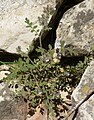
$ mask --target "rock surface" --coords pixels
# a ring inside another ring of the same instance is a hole
[[[85,1],[81,3],[78,5],[77,5],[66,12],[63,17],[61,21],[57,30],[57,40],[65,41],[66,45],[70,44],[75,46],[80,49],[85,49],[86,51],[90,51],[90,47],[93,43],[94,45],[94,0],[85,0]]]
[[[32,42],[35,36],[35,33],[31,33],[30,30],[31,29],[26,28],[25,18],[27,18],[31,20],[34,24],[38,25],[39,27],[37,27],[41,30],[42,27],[40,26],[39,25],[38,18],[42,13],[43,11],[43,7],[46,7],[48,5],[53,5],[54,7],[55,1],[56,0],[16,0],[18,1],[12,0],[6,0],[2,1],[2,0],[0,2],[0,40],[0,48],[9,51],[7,52],[15,53],[17,52],[16,49],[18,46],[21,46],[22,51],[25,52],[26,52],[28,47]]]
[[[39,25],[38,21],[38,16],[40,16],[43,10],[43,7],[48,5],[47,4],[55,5],[55,0],[21,0],[17,1],[13,0],[3,0],[5,1],[0,1],[0,36],[1,40],[0,43],[0,48],[12,53],[17,53],[16,48],[20,45],[23,52],[27,52],[27,47],[31,44],[34,37],[35,37],[33,32],[32,34],[30,31],[31,30],[26,28],[25,19],[26,17],[33,21],[37,24]],[[63,19],[62,19],[57,31],[57,40],[62,40],[66,42],[66,44],[71,44],[81,49],[85,49],[86,51],[90,51],[90,47],[94,42],[94,0],[87,0],[72,8],[64,14]],[[18,102],[13,101],[10,92],[9,88],[3,83],[0,83],[0,119],[3,120],[14,120],[12,119],[21,120],[25,120],[26,118],[27,106],[23,99]],[[81,100],[90,92],[94,89],[94,61],[93,59],[88,67],[85,72],[78,86],[74,91],[72,95],[73,106],[75,106]],[[94,112],[93,114],[94,108],[91,106],[94,106],[94,95],[92,95],[89,100],[82,104],[76,117],[75,120],[94,120],[93,115],[94,117]],[[39,111],[37,111],[37,113],[32,117],[27,119],[30,120],[35,120],[44,119],[44,116],[39,115]],[[4,76],[5,78],[5,73],[9,71],[5,71],[2,67],[0,70],[0,82]],[[57,46],[61,47],[60,46],[60,45],[57,41]],[[47,115],[46,111],[45,113],[45,117]],[[40,29],[41,31],[41,29],[40,25]]]
[[[14,95],[13,94],[9,88],[7,84],[3,83],[2,80],[5,76],[6,77],[5,73],[9,74],[10,72],[8,71],[9,67],[7,66],[4,65],[0,66],[0,120],[25,120],[27,116],[27,104],[24,100],[23,98],[19,99],[15,99]]]
[[[77,87],[73,92],[72,95],[72,101],[73,107],[75,106],[88,95],[93,91],[94,91],[94,61],[93,59],[90,63],[90,64],[85,71],[78,86]],[[75,120],[94,120],[94,93],[91,97],[90,95],[90,98],[87,100],[79,107],[78,112],[76,116]]]
[[[90,48],[94,43],[94,0],[85,0],[85,1],[67,11],[64,15],[61,21],[57,30],[57,43],[59,44],[60,41],[65,41],[66,45],[71,45],[76,46],[80,51],[81,49],[83,53],[84,52],[83,50],[90,52]],[[85,72],[82,77],[80,82],[76,89],[74,91],[72,95],[72,104],[74,108],[81,100],[82,100],[92,91],[94,91],[94,60],[92,60],[90,64],[90,66],[88,66]],[[76,115],[76,116],[75,120],[94,120],[94,100],[94,95],[93,95],[79,107],[78,112]],[[80,52],[79,50],[78,52]]]

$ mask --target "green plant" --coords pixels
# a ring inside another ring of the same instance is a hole
[[[30,31],[35,33],[35,36],[38,35],[39,29],[37,29],[38,26],[33,24],[33,22],[32,22],[27,18],[25,18],[25,23],[28,25],[26,27],[31,29],[32,30]]]
[[[60,70],[60,66],[55,64],[54,63],[51,59],[52,59],[51,54],[53,51],[51,50],[47,52],[43,52],[46,51],[42,48],[37,49],[37,52],[41,52],[42,55],[46,55],[47,58],[48,56],[48,62],[47,60],[44,62],[42,57],[40,57],[37,59],[33,61],[30,60],[29,57],[21,58],[13,64],[15,65],[10,68],[11,75],[8,75],[7,80],[9,84],[9,86],[16,87],[14,86],[19,86],[17,87],[22,89],[14,91],[17,92],[18,95],[20,95],[29,100],[31,106],[35,108],[37,106],[42,102],[46,105],[47,109],[51,112],[53,107],[54,107],[54,99],[61,99],[59,95],[59,93],[58,89],[60,89],[58,85],[60,82],[58,81],[62,81],[61,76],[62,76]],[[50,52],[50,55],[49,54]]]
[[[58,105],[63,105],[64,107],[63,103],[65,103],[61,96],[60,91],[67,91],[70,96],[70,89],[77,86],[78,83],[89,61],[87,57],[85,57],[84,62],[80,61],[75,65],[69,65],[61,66],[61,64],[59,62],[55,63],[53,59],[53,57],[54,51],[50,45],[49,44],[49,49],[48,51],[39,46],[36,50],[36,51],[41,54],[40,56],[32,61],[29,57],[29,56],[21,52],[21,48],[19,46],[18,51],[22,56],[19,60],[14,62],[12,66],[11,64],[10,70],[10,74],[5,79],[9,86],[10,87],[15,88],[14,94],[18,97],[23,97],[28,101],[30,109],[32,109],[35,111],[37,106],[38,106],[42,103],[46,106],[48,113],[49,114],[53,116],[56,112],[56,115],[59,115],[60,111]],[[76,54],[73,48],[64,48],[64,41],[61,45],[61,49],[62,55],[66,55],[66,51],[67,51],[68,55],[73,56],[77,55]],[[31,28],[31,32],[35,32],[36,36],[38,32],[37,26],[33,25],[34,24],[27,19],[27,17],[25,22],[29,25],[26,27],[30,27]],[[67,110],[66,106],[64,109],[65,112],[65,108],[67,112]]]
[[[14,62],[14,65],[11,66],[10,71],[11,72],[6,79],[10,87],[14,87],[16,89],[15,92],[17,96],[21,96],[28,100],[30,109],[31,108],[33,108],[34,111],[35,109],[39,104],[44,103],[49,113],[52,115],[57,111],[54,110],[58,110],[58,104],[63,104],[64,102],[62,98],[61,99],[60,91],[65,91],[69,92],[69,88],[75,87],[79,81],[86,67],[88,62],[87,58],[85,58],[84,62],[79,62],[76,66],[72,66],[66,65],[68,66],[63,67],[58,63],[59,64],[54,63],[53,59],[53,55],[54,51],[52,50],[51,46],[49,46],[49,50],[47,51],[44,49],[40,47],[37,49],[36,50],[36,51],[41,53],[41,56],[33,61],[27,56],[25,54],[25,58],[23,55],[19,60]]]
[[[63,56],[77,56],[78,55],[77,51],[76,51],[74,46],[70,45],[66,47],[64,46],[65,42],[66,41],[62,41],[61,44],[62,48],[61,46],[61,51]]]
[[[47,27],[50,17],[54,12],[54,8],[50,5],[46,5],[48,6],[44,7],[43,14],[39,17],[38,18],[39,24],[43,26],[43,27]]]

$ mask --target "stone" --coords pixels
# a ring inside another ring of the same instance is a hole
[[[9,101],[5,100],[1,102],[0,103],[0,120],[15,120],[13,119],[20,120],[26,120],[27,111],[25,110],[27,110],[26,107],[26,103],[22,100],[18,101],[20,102],[16,102],[13,100]]]
[[[7,77],[7,74],[10,74],[9,70],[8,72],[9,68],[7,65],[0,65],[0,80],[1,82],[3,78]],[[1,86],[1,88],[2,88],[2,87]]]
[[[9,70],[9,67],[5,65],[1,65],[0,68],[0,120],[26,120],[27,114],[27,102],[25,102],[23,98],[20,99],[16,99],[12,91],[14,91],[10,89],[7,84],[2,81],[3,78],[7,76],[6,73],[9,74],[11,73],[7,70]]]
[[[0,84],[0,120],[15,120],[13,119],[18,120],[25,120],[27,116],[27,104],[24,100],[23,98],[19,99],[16,99],[13,95],[13,94],[8,87],[7,84],[1,83]]]
[[[0,71],[5,70],[9,70],[9,67],[5,65],[1,65],[0,67]]]
[[[1,80],[5,77],[7,76],[5,75],[11,73],[8,71],[1,71],[0,74],[0,80]]]
[[[31,21],[36,25],[38,25],[38,29],[41,30],[42,28],[43,27],[39,25],[38,18],[43,12],[43,8],[47,6],[48,5],[54,6],[55,4],[55,0],[21,0],[17,1],[13,0],[1,0],[0,3],[0,40],[0,48],[7,51],[8,52],[13,53],[17,53],[17,50],[16,50],[18,46],[21,46],[21,48],[23,52],[27,52],[27,49],[32,42],[35,36],[35,33],[31,33],[30,29],[26,28],[25,18],[27,18]]]
[[[73,46],[77,48],[79,54],[80,50],[81,51],[83,55],[84,51],[85,53],[90,52],[91,47],[94,43],[94,0],[85,0],[85,1],[75,6],[67,11],[66,12],[63,16],[58,27],[57,32],[57,37],[56,42],[57,40],[57,45],[60,49],[60,43],[61,41],[65,41],[65,47],[69,46]],[[85,71],[80,81],[80,82],[73,92],[72,95],[72,108],[73,108],[81,101],[90,93],[93,91],[94,91],[94,60],[92,60]],[[79,108],[77,113],[76,114],[71,116],[72,117],[74,116],[73,120],[94,120],[94,107],[93,109],[94,103],[94,95],[91,95],[89,99],[84,102]],[[71,60],[70,58],[70,62],[71,64]]]
[[[92,45],[93,43],[94,45],[94,0],[86,0],[81,3],[75,6],[66,12],[62,18],[58,27],[57,32],[57,40],[58,42],[63,41],[65,41],[65,46],[70,45],[72,45],[80,49],[79,51],[81,50],[85,50],[89,52]]]
[[[94,93],[94,61],[93,59],[90,63],[90,64],[86,69],[80,81],[80,82],[76,88],[73,92],[72,95],[72,106],[74,107],[87,96],[93,91]],[[91,95],[93,96],[89,96],[91,97],[87,100],[79,107],[78,112],[75,118],[75,120],[94,120],[94,106],[93,108],[94,104],[94,94]]]

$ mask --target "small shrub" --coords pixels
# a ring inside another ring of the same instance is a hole
[[[37,51],[41,53],[41,56],[33,61],[27,56],[25,54],[25,57],[19,58],[19,60],[14,62],[14,65],[11,66],[10,69],[11,74],[9,74],[6,80],[8,83],[10,87],[14,87],[16,96],[21,96],[28,100],[29,104],[29,107],[35,109],[39,104],[44,103],[48,111],[53,115],[57,107],[58,110],[58,103],[61,104],[64,102],[62,98],[61,99],[60,91],[67,91],[68,93],[69,88],[75,87],[79,81],[87,65],[89,59],[85,58],[84,62],[79,62],[76,66],[72,66],[66,65],[68,66],[63,67],[58,63],[59,64],[54,63],[53,59],[53,55],[54,51],[52,50],[51,46],[49,46],[49,50],[47,52],[46,50],[42,48],[38,48]]]
[[[53,60],[53,57],[54,51],[50,45],[49,46],[49,50],[47,51],[41,47],[37,48],[36,51],[42,55],[32,61],[29,57],[29,56],[21,52],[21,50],[19,46],[18,50],[22,56],[19,60],[14,62],[12,66],[11,64],[10,70],[10,74],[5,79],[9,86],[10,87],[15,88],[14,95],[15,93],[16,97],[23,97],[28,101],[30,109],[31,109],[35,110],[37,106],[38,106],[42,103],[45,104],[49,114],[53,116],[55,112],[58,114],[59,114],[59,110],[58,105],[62,105],[65,101],[63,100],[61,96],[60,91],[67,91],[70,95],[70,90],[71,88],[75,88],[79,82],[81,77],[83,73],[86,68],[89,61],[88,57],[85,57],[84,61],[83,62],[81,61],[79,62],[75,65],[70,65],[60,66],[62,65],[58,62],[54,62],[57,60]],[[68,55],[73,56],[71,55],[75,56],[76,53],[75,52],[72,48],[65,49],[64,47],[64,43],[61,44],[61,49],[62,55],[65,55],[67,50]],[[35,32],[36,36],[38,33],[38,31],[37,26],[33,25],[33,23],[28,20],[27,17],[25,22],[29,25],[26,27],[30,27],[31,28],[31,32]]]

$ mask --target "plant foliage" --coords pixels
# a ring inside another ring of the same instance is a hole
[[[54,114],[56,107],[58,110],[58,104],[57,104],[59,101],[59,104],[63,104],[64,101],[63,100],[61,96],[60,91],[65,91],[69,92],[69,88],[75,87],[79,81],[81,77],[81,76],[85,69],[87,65],[88,61],[87,56],[84,61],[85,62],[79,62],[76,66],[72,66],[66,65],[68,66],[63,67],[58,63],[59,64],[54,63],[53,59],[53,55],[54,51],[52,50],[51,46],[49,46],[49,50],[47,52],[45,49],[41,48],[36,49],[36,51],[41,53],[41,56],[33,61],[27,56],[25,54],[25,57],[19,58],[19,60],[14,62],[14,65],[11,66],[10,69],[11,74],[9,74],[6,80],[8,83],[10,87],[15,88],[15,93],[17,96],[21,96],[28,100],[29,104],[29,107],[35,109],[39,104],[44,103],[48,111],[53,115],[53,112]]]
[[[38,106],[42,103],[45,105],[48,111],[48,114],[54,115],[55,111],[58,115],[59,114],[58,112],[59,110],[58,105],[62,104],[65,102],[62,97],[60,93],[60,91],[67,91],[69,94],[71,88],[75,88],[77,85],[83,73],[86,68],[89,61],[88,57],[85,57],[84,61],[80,61],[75,65],[68,65],[63,66],[58,62],[54,62],[53,58],[53,54],[56,56],[54,53],[54,51],[50,45],[49,46],[49,50],[47,51],[41,47],[37,48],[36,51],[42,55],[32,61],[29,57],[28,55],[22,53],[20,48],[20,46],[18,50],[22,56],[18,61],[16,61],[11,65],[10,70],[10,74],[5,79],[9,86],[10,87],[15,88],[15,90],[14,92],[17,97],[19,97],[17,96],[23,97],[28,101],[30,109],[31,109],[35,110],[37,106]],[[72,56],[76,55],[74,49],[70,48],[65,49],[64,47],[64,43],[65,42],[61,43],[61,49],[62,55],[65,55],[67,50],[68,55]],[[27,17],[25,20],[26,24],[27,22],[27,27],[29,27],[31,28],[31,32],[35,32],[35,35],[37,35],[38,31],[37,26],[32,23]],[[47,10],[45,9],[44,9],[45,11]]]

